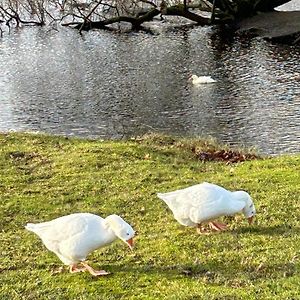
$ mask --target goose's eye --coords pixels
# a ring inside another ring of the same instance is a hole
[[[128,236],[131,234],[127,233],[125,234]]]

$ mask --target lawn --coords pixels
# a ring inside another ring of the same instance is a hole
[[[283,156],[230,163],[222,161],[201,161],[195,155],[217,146],[210,142],[190,141],[157,136],[153,136],[125,141],[104,141],[57,137],[43,135],[10,133],[0,135],[0,299],[209,299],[300,299],[300,276],[299,272],[300,248],[299,230],[300,226],[300,155]],[[61,273],[55,273],[62,264],[56,256],[45,248],[38,237],[24,229],[26,222],[41,222],[75,212],[91,212],[104,217],[114,213],[123,217],[137,232],[134,251],[130,251],[124,242],[118,241],[89,255],[89,262],[93,267],[111,272],[109,276],[96,278],[87,273],[69,274],[67,268]],[[195,229],[182,226],[175,220],[166,205],[156,196],[156,192],[165,192],[199,183],[205,181],[215,183],[231,190],[245,189],[253,198],[257,211],[257,219],[250,227],[242,215],[224,218],[230,228],[227,232],[205,236],[197,234]]]

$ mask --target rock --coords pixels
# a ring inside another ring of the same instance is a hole
[[[255,36],[258,36],[263,38],[285,43],[296,44],[300,44],[300,11],[272,11],[274,12],[261,13],[253,17],[242,20],[238,25],[238,33],[249,33]]]

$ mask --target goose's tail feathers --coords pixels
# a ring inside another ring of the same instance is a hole
[[[34,230],[36,226],[36,224],[31,223],[27,223],[25,227],[26,229],[30,231],[34,231]]]
[[[161,198],[159,199],[164,200],[163,194],[164,195],[163,193],[157,193],[158,198]]]
[[[157,193],[158,198],[159,198],[164,201],[166,201],[164,202],[168,201],[167,193]]]
[[[159,198],[168,204],[169,203],[176,199],[178,195],[178,192],[176,191],[172,191],[174,192],[161,193],[157,193],[158,198]]]

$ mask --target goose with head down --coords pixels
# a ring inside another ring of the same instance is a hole
[[[224,188],[217,185],[204,182],[187,188],[165,193],[158,193],[157,196],[165,202],[172,211],[176,220],[181,224],[185,226],[197,227],[198,233],[207,233],[203,227],[203,224],[208,223],[212,230],[221,231],[226,229],[226,224],[214,221],[217,217],[233,215],[240,212],[248,219],[249,224],[251,224],[256,213],[254,204],[249,194],[244,191],[237,191],[233,192],[229,191]]]
[[[94,276],[106,275],[110,273],[103,270],[95,270],[85,262],[87,255],[93,251],[101,247],[108,245],[118,238],[125,242],[132,250],[133,244],[133,238],[135,233],[131,226],[127,223],[118,215],[110,215],[104,219],[99,216],[89,213],[76,213],[57,218],[51,221],[36,224],[28,223],[24,228],[37,234],[42,240],[47,249],[55,253],[65,265],[69,265],[71,273],[86,271],[90,272]],[[78,266],[79,262],[82,266]]]

